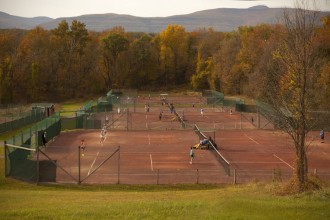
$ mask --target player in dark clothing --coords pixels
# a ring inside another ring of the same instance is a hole
[[[42,136],[42,142],[45,147],[46,147],[47,140],[46,137],[46,131],[43,131]]]

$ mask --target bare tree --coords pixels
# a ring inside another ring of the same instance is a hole
[[[308,147],[307,136],[309,132],[313,129],[314,121],[313,117],[311,113],[317,107],[318,103],[316,91],[316,85],[318,74],[318,57],[316,53],[315,46],[317,15],[317,10],[310,10],[309,4],[312,1],[302,0],[297,0],[295,9],[293,13],[289,13],[289,10],[284,13],[284,20],[285,32],[279,40],[279,46],[273,54],[277,65],[276,71],[272,70],[272,80],[268,80],[268,91],[265,96],[265,100],[272,107],[272,117],[276,119],[279,123],[279,128],[288,133],[292,139],[294,144],[296,158],[294,166],[295,168],[293,182],[297,190],[303,191],[309,182],[308,179],[308,160],[306,152]]]

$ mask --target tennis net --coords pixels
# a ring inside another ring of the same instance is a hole
[[[182,117],[175,111],[174,112],[174,113],[176,116],[182,127],[183,128],[187,127],[186,126],[184,121]]]
[[[209,144],[210,148],[209,148],[223,167],[227,175],[230,176],[230,164],[224,157],[217,149],[214,145],[214,143],[213,142],[209,140]],[[200,140],[204,139],[208,139],[201,131],[197,126],[195,123],[194,128],[194,130],[197,135],[198,135]]]

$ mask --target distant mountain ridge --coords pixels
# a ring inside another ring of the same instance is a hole
[[[61,21],[66,20],[70,25],[73,20],[78,20],[86,25],[86,29],[93,31],[101,31],[110,29],[116,26],[123,26],[127,32],[142,32],[157,33],[163,30],[170,24],[176,24],[184,26],[188,32],[201,28],[206,28],[211,27],[215,29],[213,30],[226,32],[235,30],[240,26],[254,26],[262,23],[271,24],[278,23],[283,15],[284,8],[270,8],[260,5],[262,6],[256,6],[246,9],[221,8],[205,10],[183,15],[178,15],[166,17],[140,17],[110,13],[104,14],[91,14],[74,17],[66,17],[54,19],[46,17],[27,18],[15,16],[0,12],[0,29],[20,28],[21,29],[31,29],[38,25],[39,25],[46,29],[55,29]],[[330,12],[321,12],[320,15],[322,17],[330,14]],[[291,11],[294,9],[286,9]]]
[[[30,18],[15,16],[2,12],[0,12],[0,29],[10,29],[14,28],[21,29],[31,29],[40,24],[52,21],[54,19],[47,17],[41,17],[43,16]]]

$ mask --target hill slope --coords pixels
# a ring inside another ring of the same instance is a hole
[[[137,17],[129,15],[113,14],[114,13],[102,14],[95,14],[83,15],[75,17],[68,17],[53,19],[45,17],[25,18],[9,15],[5,13],[0,13],[0,29],[9,28],[13,28],[30,29],[37,25],[40,25],[46,29],[52,29],[57,27],[59,22],[66,19],[70,24],[74,20],[78,20],[86,24],[87,30],[100,31],[110,29],[116,26],[123,26],[127,32],[151,32],[156,33],[161,31],[166,28],[169,24],[176,24],[184,26],[188,32],[201,28],[213,27],[217,31],[232,31],[236,29],[240,26],[253,26],[261,23],[265,23],[269,24],[278,23],[283,14],[284,8],[269,8],[265,6],[258,6],[247,9],[238,9],[222,8],[206,10],[184,15],[180,15],[165,17],[152,17],[148,18],[144,17]],[[319,15],[322,16],[329,15],[330,12],[323,12]],[[291,11],[294,9],[287,9]]]
[[[13,28],[24,29],[31,29],[40,24],[48,22],[53,20],[52,18],[46,17],[39,17],[29,18],[16,16],[10,15],[6,13],[2,12],[0,12],[0,29],[9,29]]]

